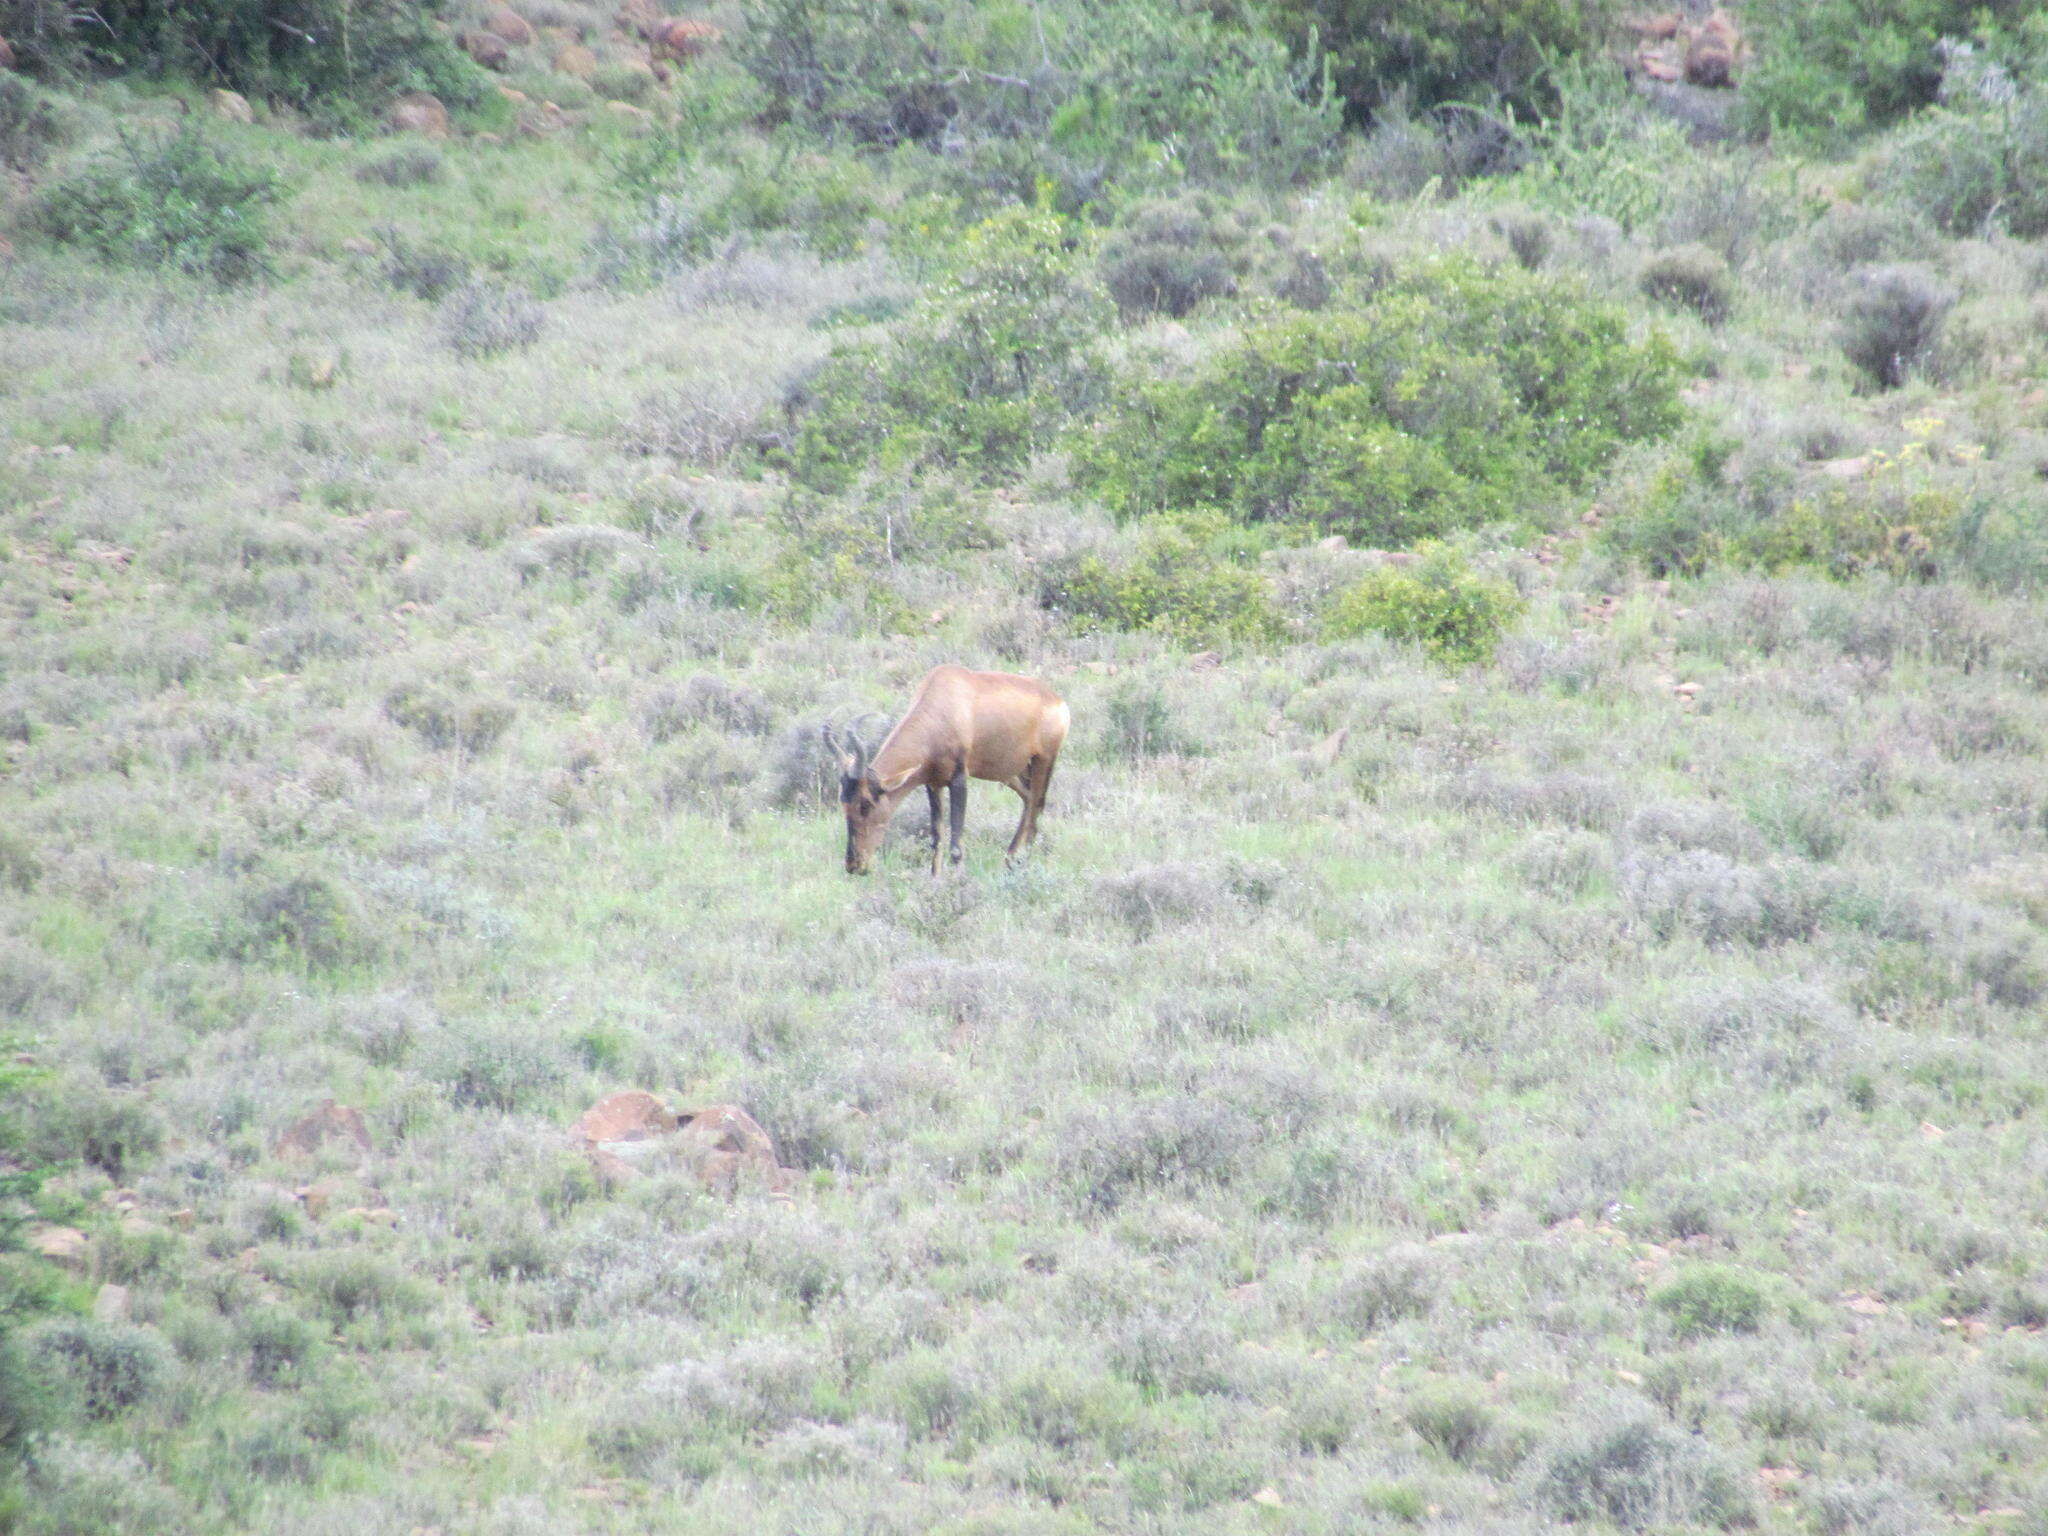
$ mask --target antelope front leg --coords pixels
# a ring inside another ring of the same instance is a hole
[[[941,790],[936,783],[926,785],[929,819],[929,834],[932,875],[936,877],[940,871],[941,819]]]
[[[967,793],[967,775],[964,764],[956,770],[949,786],[950,804],[950,862],[956,866],[962,863],[964,856],[963,840]]]

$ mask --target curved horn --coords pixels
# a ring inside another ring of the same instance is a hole
[[[848,732],[854,755],[854,765],[851,771],[856,778],[866,775],[868,770],[871,756],[870,750],[856,734]]]

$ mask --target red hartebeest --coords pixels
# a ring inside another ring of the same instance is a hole
[[[970,777],[1006,784],[1021,796],[1024,810],[1005,857],[1012,860],[1033,840],[1053,769],[1070,724],[1068,707],[1049,687],[1028,677],[941,665],[926,675],[904,716],[872,754],[851,734],[843,746],[827,727],[825,742],[841,759],[840,797],[847,821],[846,869],[853,874],[863,874],[900,802],[921,785],[927,792],[933,874],[940,872],[940,789],[950,792],[950,861],[961,863],[967,782]]]

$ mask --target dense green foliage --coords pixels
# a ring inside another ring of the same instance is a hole
[[[748,0],[735,57],[763,88],[769,118],[866,145],[916,144],[946,150],[931,170],[971,198],[1035,202],[1048,184],[1065,209],[1179,182],[1285,184],[1318,167],[1332,147],[1337,112],[1313,64],[1295,68],[1281,43],[1257,29],[1222,26],[1202,12],[1154,0],[1034,7],[1007,0],[958,5],[928,0],[902,5],[875,0]]]
[[[1304,50],[1319,46],[1329,57],[1334,82],[1354,120],[1368,118],[1395,96],[1424,108],[1448,101],[1502,101],[1524,111],[1539,108],[1550,100],[1549,68],[1560,59],[1593,48],[1601,38],[1607,8],[1596,0],[1276,0],[1272,13]]]
[[[1415,642],[1433,659],[1451,666],[1482,664],[1490,660],[1523,603],[1510,583],[1478,574],[1463,557],[1444,545],[1433,545],[1422,548],[1413,564],[1376,570],[1337,595],[1328,614],[1327,630],[1336,639],[1378,633],[1396,641]]]
[[[156,140],[124,138],[116,150],[44,189],[34,210],[38,225],[55,239],[88,247],[109,261],[176,268],[229,285],[248,281],[268,271],[269,210],[284,194],[276,173],[230,154],[189,126]]]
[[[1963,45],[1948,50],[1938,106],[1917,118],[1887,147],[1877,180],[1895,198],[1921,210],[1942,229],[1956,235],[1976,235],[2001,229],[2024,239],[2048,235],[2048,84],[2044,84],[2040,66],[2048,60],[2048,46],[2038,46],[2016,68]],[[2048,42],[2048,21],[2042,22],[2043,42]]]
[[[788,460],[797,477],[814,488],[841,488],[870,461],[889,467],[953,464],[983,475],[1017,467],[1034,447],[1043,445],[1088,382],[1081,354],[1106,317],[1106,303],[1075,249],[1076,234],[1057,214],[1012,207],[966,230],[939,277],[888,341],[841,348],[803,385]]]
[[[1553,277],[1447,258],[1409,266],[1357,303],[1318,314],[1256,320],[1239,338],[1184,376],[1157,377],[1143,364],[1118,381],[1105,422],[1085,435],[1078,451],[1082,479],[1121,514],[1194,507],[1222,508],[1252,522],[1271,522],[1393,546],[1540,510],[1562,488],[1582,486],[1623,444],[1667,431],[1678,419],[1675,355],[1660,337],[1632,342],[1624,315]]]
[[[0,35],[31,39],[48,62],[79,61],[101,70],[184,77],[285,103],[328,121],[346,121],[401,91],[426,90],[455,106],[481,101],[489,83],[439,23],[445,0],[96,0],[88,16],[70,15],[62,0],[0,0]]]
[[[1088,550],[1044,573],[1039,599],[1045,608],[1075,622],[1081,629],[1114,628],[1167,636],[1186,644],[1265,641],[1276,637],[1280,626],[1264,578],[1230,549],[1227,532],[1217,519],[1156,517],[1141,523],[1135,548],[1123,559]]]
[[[1935,100],[1942,81],[1941,41],[2012,30],[2036,10],[2029,0],[1753,0],[1741,13],[1754,41],[1755,57],[1744,77],[1744,111],[1761,124],[1841,136],[1897,121]]]

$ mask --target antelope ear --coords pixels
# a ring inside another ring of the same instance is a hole
[[[876,779],[885,793],[894,793],[919,770],[914,765],[903,770],[888,780],[882,780],[877,774]]]

